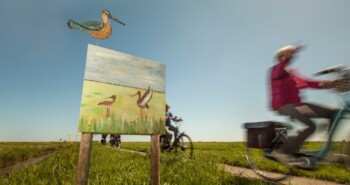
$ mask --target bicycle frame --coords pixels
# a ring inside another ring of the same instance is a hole
[[[321,160],[325,158],[330,151],[332,146],[332,143],[334,135],[335,134],[340,122],[344,117],[345,114],[350,113],[350,102],[343,101],[342,100],[343,106],[340,110],[336,116],[336,117],[333,122],[329,132],[327,141],[323,147],[323,148],[317,151],[316,152],[314,155],[318,160]],[[348,92],[347,92],[345,93],[350,95],[350,93]]]
[[[180,132],[179,130],[180,124],[180,122],[175,122],[176,126],[175,125],[176,130],[174,132],[174,141],[172,146],[170,147],[174,148],[172,147],[177,146],[178,142],[179,144],[179,139],[182,134],[184,134],[184,132]]]
[[[168,149],[172,150],[174,148],[175,144],[177,144],[179,141],[179,139],[178,139],[181,134],[179,134],[179,127],[178,122],[175,122],[176,126],[175,125],[175,130],[173,131],[174,135],[169,142],[171,143],[171,142],[174,138],[174,143],[173,141],[172,145],[168,146],[171,147]],[[166,135],[168,134],[164,134],[160,136],[164,138],[162,139],[166,139]]]

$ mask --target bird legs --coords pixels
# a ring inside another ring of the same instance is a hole
[[[107,107],[106,116],[106,118],[110,117],[110,109],[111,108]]]

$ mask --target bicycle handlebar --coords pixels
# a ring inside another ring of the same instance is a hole
[[[336,73],[338,77],[338,78],[329,85],[329,88],[334,90],[338,92],[345,92],[350,91],[350,67],[349,67],[342,65],[335,65],[337,66],[333,66],[326,69],[318,72],[313,75],[318,76],[332,73]]]
[[[175,116],[172,120],[175,122],[182,122],[184,120],[180,117]]]
[[[319,76],[331,73],[337,72],[341,72],[341,71],[349,69],[350,68],[345,67],[347,66],[341,65],[335,65],[337,66],[333,66],[325,69],[314,74],[315,76]]]

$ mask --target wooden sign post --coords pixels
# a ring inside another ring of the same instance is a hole
[[[157,135],[151,135],[151,185],[159,185],[160,183],[160,148],[159,139],[160,135],[156,134]]]
[[[92,133],[82,133],[80,145],[80,148],[77,168],[76,177],[76,185],[87,185],[88,183],[89,166],[92,142]],[[158,134],[153,134],[155,135],[151,135],[151,167],[150,172],[151,170],[151,185],[159,185],[160,183],[160,144],[159,139],[160,135]]]
[[[87,185],[88,183],[89,166],[91,149],[92,141],[92,133],[82,133],[81,138],[79,156],[77,168],[76,179],[76,185]]]

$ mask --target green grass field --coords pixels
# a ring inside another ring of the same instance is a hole
[[[245,144],[241,142],[195,142],[194,145],[194,157],[210,156],[218,161],[218,163],[228,164],[229,165],[250,168],[246,159]],[[323,163],[325,164],[320,164],[318,169],[314,171],[310,171],[298,169],[294,171],[293,175],[324,180],[334,181],[340,183],[350,183],[350,173],[346,167],[343,163]],[[146,151],[149,149],[149,144],[140,142],[141,143],[123,143],[123,147],[131,150]],[[274,163],[261,157],[261,161],[264,163],[266,171],[272,171]],[[321,146],[322,143],[317,142],[308,143],[305,147],[308,149],[316,149]],[[339,151],[340,143],[336,143],[333,148],[335,152]]]
[[[47,143],[49,142],[41,142],[43,143],[35,142],[20,142],[22,143],[14,142],[0,142],[0,168],[2,168],[13,165],[19,162],[24,161],[37,156],[50,153],[56,150],[59,145],[59,143],[55,142]]]
[[[265,184],[269,183],[257,180],[246,179],[241,177],[233,176],[223,171],[218,169],[217,164],[227,164],[236,166],[249,167],[245,155],[245,147],[243,142],[194,142],[194,158],[190,160],[180,160],[172,153],[161,153],[161,184]],[[149,184],[150,180],[150,160],[149,155],[144,156],[119,150],[109,147],[102,146],[99,142],[93,142],[90,164],[89,184],[122,184]],[[54,155],[38,163],[29,166],[11,174],[0,176],[0,184],[75,184],[76,164],[77,164],[79,149],[79,143],[63,143],[58,147],[58,143],[36,144],[44,148],[51,145],[59,151]],[[350,173],[344,165],[331,163],[332,164],[321,164],[318,169],[314,171],[296,170],[293,175],[332,181],[340,183],[350,183]],[[135,150],[147,153],[151,150],[148,142],[122,142],[122,149]],[[3,147],[5,146],[14,148],[16,145],[26,149],[26,143],[1,143]],[[308,143],[307,148],[317,148],[321,143]],[[271,163],[265,160],[267,171],[271,167]],[[27,145],[30,149],[35,143],[31,145]],[[0,160],[4,160],[2,155]]]
[[[103,146],[99,143],[93,142],[92,151],[90,160],[89,177],[89,184],[146,184],[150,184],[150,160],[149,156],[143,156],[136,154],[118,150],[117,149]],[[218,157],[210,155],[198,155],[196,159],[183,161],[172,155],[161,155],[161,163],[160,170],[161,184],[177,184],[181,185],[194,184],[213,185],[230,184],[237,185],[244,184],[261,185],[269,183],[258,180],[253,180],[242,178],[237,176],[233,176],[217,168]],[[24,184],[28,185],[65,184],[63,185],[75,184],[76,166],[78,158],[79,147],[78,143],[69,144],[67,143],[54,155],[44,160],[13,173],[4,176],[0,176],[0,184],[16,184],[20,185]],[[147,144],[142,144],[148,150]],[[130,144],[138,148],[137,144]],[[123,144],[128,145],[128,143]]]

